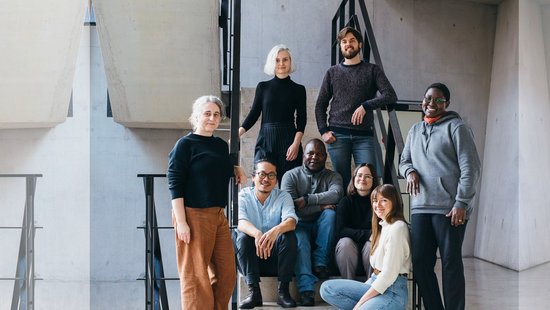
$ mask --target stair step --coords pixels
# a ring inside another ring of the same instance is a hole
[[[260,277],[260,287],[262,294],[262,298],[265,304],[273,303],[276,306],[277,297],[278,281],[277,277]],[[248,287],[243,276],[239,274],[239,286],[238,290],[239,294],[239,303],[247,296],[248,292]],[[297,301],[299,300],[299,294],[296,283],[294,279],[289,286],[290,295]],[[316,285],[315,290],[315,300],[316,304],[320,303],[324,303],[319,294],[319,288],[322,282],[323,281],[319,281]],[[306,307],[304,308],[312,309],[312,307]],[[324,304],[328,307],[328,304]],[[260,309],[259,307],[254,309]]]
[[[316,305],[312,307],[301,307],[291,308],[289,309],[319,310],[330,310],[328,309],[334,310],[335,308],[324,302],[318,302],[320,303],[316,303]],[[268,302],[264,301],[262,307],[254,307],[255,310],[257,309],[261,310],[262,309],[268,309],[266,310],[273,309],[283,309],[275,302]]]

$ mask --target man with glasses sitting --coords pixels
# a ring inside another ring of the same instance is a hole
[[[234,237],[234,242],[239,272],[244,275],[249,289],[249,294],[240,305],[240,309],[250,309],[264,305],[259,284],[261,276],[278,276],[279,282],[277,304],[285,308],[296,307],[296,303],[289,294],[289,283],[294,275],[295,260],[297,253],[297,240],[294,232],[298,218],[294,209],[294,204],[290,194],[275,187],[277,183],[277,177],[276,166],[267,160],[261,159],[255,163],[255,170],[252,177],[254,186],[242,189],[239,193],[239,200],[238,229]]]
[[[333,246],[336,212],[336,205],[343,195],[342,177],[336,172],[330,170],[325,167],[327,155],[324,143],[318,139],[312,139],[306,144],[303,157],[303,165],[290,170],[285,173],[281,182],[281,189],[288,191],[294,200],[294,204],[299,220],[296,230],[299,251],[297,259],[295,272],[301,299],[300,306],[314,306],[314,291],[316,282],[320,279],[326,279],[329,275],[328,268]]]

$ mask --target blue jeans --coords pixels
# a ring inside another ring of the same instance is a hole
[[[322,283],[320,290],[320,295],[326,302],[339,309],[348,310],[353,308],[364,294],[370,289],[372,283],[377,279],[376,275],[372,274],[371,278],[365,283],[353,280],[341,279],[329,280]],[[370,299],[362,305],[359,309],[364,310],[373,310],[377,309],[392,310],[405,310],[408,299],[407,278],[403,276],[398,276],[394,283],[388,287],[384,293]]]
[[[302,293],[306,291],[314,291],[318,278],[312,274],[312,257],[314,266],[328,266],[333,243],[336,211],[328,209],[321,212],[321,215],[314,221],[309,222],[299,221],[296,228],[296,232],[298,253],[295,269],[295,274],[297,278],[299,292]],[[313,252],[311,244],[313,241],[316,247]]]
[[[379,167],[376,155],[376,144],[377,142],[373,136],[365,136],[349,134],[343,134],[334,132],[332,133],[336,139],[335,143],[327,144],[327,150],[330,156],[334,172],[335,171],[342,175],[344,188],[346,189],[351,179],[351,157],[353,154],[354,161],[356,166],[363,163],[370,163],[375,166],[377,175],[380,176],[381,168]]]
[[[462,257],[462,245],[467,225],[451,226],[451,219],[442,214],[412,214],[411,219],[411,237],[412,259],[414,274],[426,310],[441,310],[446,309],[461,310],[465,309],[465,281]],[[436,262],[436,253],[438,249],[441,257],[444,306],[442,302],[437,278],[434,269]]]

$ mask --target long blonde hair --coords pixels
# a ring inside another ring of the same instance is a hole
[[[378,186],[372,191],[371,196],[371,203],[373,207],[372,220],[371,248],[371,256],[377,246],[380,238],[382,228],[379,222],[384,219],[379,218],[374,211],[374,205],[373,200],[377,198],[378,195],[390,200],[392,204],[392,209],[388,214],[385,220],[389,225],[399,220],[406,222],[404,216],[403,205],[400,193],[397,190],[392,184],[383,184]]]

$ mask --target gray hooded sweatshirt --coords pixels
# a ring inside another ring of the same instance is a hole
[[[399,168],[400,174],[405,177],[412,171],[416,171],[420,179],[420,190],[418,196],[411,196],[411,214],[425,213],[432,214],[447,214],[454,207],[466,209],[468,218],[472,210],[472,201],[475,195],[480,174],[481,166],[471,130],[462,120],[456,112],[448,111],[445,115],[431,125],[424,121],[417,123],[410,129],[400,161]]]

